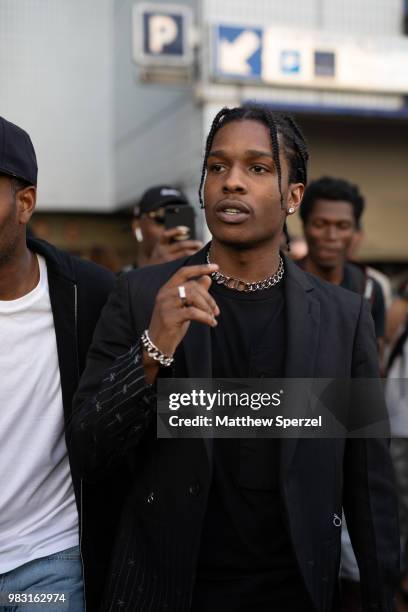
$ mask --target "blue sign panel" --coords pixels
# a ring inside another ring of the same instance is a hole
[[[166,14],[152,11],[143,13],[143,51],[146,56],[169,56],[182,57],[185,52],[184,45],[185,37],[183,16],[179,14]]]
[[[280,56],[280,69],[283,74],[299,74],[301,69],[301,59],[300,52],[296,50],[282,50]]]
[[[262,64],[261,60],[262,52],[262,30],[255,28],[232,27],[220,25],[214,29],[214,69],[216,74],[220,76],[235,77],[254,79],[261,79]]]
[[[314,68],[315,76],[324,77],[335,77],[335,52],[318,51],[314,51]]]

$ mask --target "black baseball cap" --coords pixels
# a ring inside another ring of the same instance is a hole
[[[188,205],[189,203],[186,197],[182,191],[174,187],[167,185],[161,185],[152,187],[145,191],[139,203],[134,206],[133,213],[135,217],[140,217],[142,214],[150,212],[166,206],[170,204],[177,204]]]
[[[29,136],[23,129],[1,117],[0,118],[0,172],[9,176],[21,179],[32,185],[36,186],[38,169],[35,151],[31,140]]]

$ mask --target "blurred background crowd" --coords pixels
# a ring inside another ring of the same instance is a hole
[[[408,310],[407,170],[408,166],[408,0],[179,0],[175,2],[120,0],[2,0],[0,4],[0,115],[26,129],[34,141],[40,170],[37,211],[30,225],[31,233],[75,254],[89,258],[118,274],[133,267],[165,261],[196,251],[209,237],[197,196],[204,139],[214,114],[223,106],[236,106],[252,100],[293,115],[304,131],[310,149],[312,182],[307,191],[301,215],[289,220],[290,256],[307,270],[365,295],[371,304],[384,376],[408,378],[407,318]],[[403,529],[408,533],[408,451],[404,441],[395,444],[394,455],[399,477]],[[408,408],[408,396],[389,391],[389,401]],[[408,602],[408,583],[401,592],[400,606]],[[194,211],[194,220],[183,212],[185,206]],[[344,579],[358,580],[352,570]],[[282,249],[288,249],[286,236],[282,237]]]

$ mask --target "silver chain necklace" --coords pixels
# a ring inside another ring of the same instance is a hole
[[[268,289],[276,285],[282,278],[284,274],[284,265],[282,257],[279,255],[279,265],[277,271],[271,276],[259,281],[252,282],[248,282],[238,278],[229,277],[218,271],[212,273],[211,277],[217,284],[222,285],[230,289],[238,290],[246,293]],[[206,261],[209,265],[211,262],[210,260],[209,249],[206,255]]]

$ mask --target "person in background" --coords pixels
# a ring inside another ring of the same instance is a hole
[[[97,264],[106,268],[115,274],[118,274],[121,270],[120,259],[116,251],[112,246],[108,245],[96,244],[91,249],[89,253],[89,260]]]
[[[343,179],[326,176],[314,181],[306,188],[300,213],[303,222],[304,234],[308,248],[308,255],[298,263],[305,270],[323,279],[364,296],[369,303],[374,321],[379,351],[381,353],[385,327],[385,310],[383,293],[379,284],[369,273],[366,268],[348,260],[356,235],[361,232],[361,219],[364,208],[364,199],[356,186]],[[360,575],[347,528],[343,520],[342,535],[342,612],[357,612],[361,610],[360,584]]]
[[[386,330],[386,338],[391,350],[396,341],[403,329],[408,315],[408,280],[404,280],[398,287],[396,296],[392,302],[387,313]]]
[[[308,249],[307,244],[303,236],[296,236],[296,235],[290,238],[290,249],[288,252],[288,256],[294,261],[302,260],[306,257]]]
[[[383,293],[386,311],[390,307],[392,299],[392,290],[389,278],[383,273],[375,268],[367,265],[365,268],[368,274],[379,283]],[[358,260],[358,252],[364,237],[364,232],[360,221],[359,227],[355,232],[352,242],[348,251],[348,259],[353,262],[359,265]]]
[[[183,192],[174,187],[166,185],[160,185],[149,188],[143,195],[140,201],[134,208],[133,213],[132,230],[138,243],[138,258],[137,265],[131,266],[127,269],[168,262],[195,253],[203,246],[199,240],[189,240],[188,228],[182,226],[165,230],[165,210],[168,205],[188,205],[189,203]]]
[[[385,389],[385,395],[390,417],[392,438],[391,445],[391,454],[394,464],[399,502],[400,527],[402,558],[402,574],[397,601],[397,612],[406,612],[408,608],[408,317],[406,313],[405,324],[400,326],[400,332],[395,338],[388,361],[387,378]]]
[[[380,285],[368,272],[366,268],[348,261],[348,254],[356,233],[361,228],[361,219],[364,208],[364,199],[356,186],[343,179],[328,177],[323,177],[310,183],[305,192],[300,213],[303,224],[304,234],[308,248],[308,255],[298,263],[303,269],[327,281],[364,296],[370,305],[375,327],[377,340],[380,347],[385,331],[385,311],[384,298]]]
[[[29,134],[0,116],[0,450],[0,592],[29,594],[60,594],[66,599],[55,601],[55,605],[35,603],[13,604],[12,612],[40,612],[60,608],[70,612],[85,611],[84,592],[87,612],[97,612],[111,538],[110,531],[116,519],[110,512],[111,496],[119,494],[119,480],[116,476],[111,488],[106,478],[99,486],[86,485],[72,475],[65,439],[65,425],[71,412],[72,399],[85,364],[87,351],[102,308],[114,284],[114,275],[94,264],[77,259],[46,242],[26,236],[26,228],[36,204],[37,164],[35,152]],[[0,612],[9,612],[12,608],[0,604]],[[100,535],[103,529],[103,547]]]

